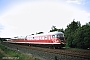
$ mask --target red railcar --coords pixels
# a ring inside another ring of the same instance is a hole
[[[21,44],[25,44],[37,46],[41,46],[54,47],[63,47],[64,46],[66,42],[64,37],[64,33],[60,32],[49,32],[51,33],[44,34],[30,35],[27,36],[22,38],[23,37],[17,38],[13,38],[7,41],[11,43]]]

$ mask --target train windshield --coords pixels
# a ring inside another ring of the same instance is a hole
[[[59,34],[58,33],[57,38],[64,37],[63,34]]]
[[[52,35],[53,38],[57,38],[64,37],[64,35],[63,34],[59,34],[57,35]]]
[[[61,40],[64,40],[64,35],[62,34],[58,34],[57,37],[58,38]]]

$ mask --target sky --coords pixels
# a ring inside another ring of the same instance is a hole
[[[8,37],[12,38],[10,37],[20,36],[24,36],[29,35],[33,33],[34,35],[37,32],[42,32],[46,33],[50,31],[50,30],[53,25],[57,27],[55,28],[63,28],[63,29],[67,28],[67,24],[68,26],[73,20],[74,18],[76,22],[77,21],[81,21],[79,22],[83,25],[89,22],[90,22],[90,0],[0,0],[0,37]]]

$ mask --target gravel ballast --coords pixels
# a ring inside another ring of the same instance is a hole
[[[7,47],[7,48],[18,51],[22,53],[30,55],[36,58],[39,58],[41,60],[89,60],[87,59],[80,58],[68,56],[57,54],[49,53],[41,51],[39,51],[31,49],[20,47],[16,45],[12,44],[4,43],[1,43]]]

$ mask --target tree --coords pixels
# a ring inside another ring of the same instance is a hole
[[[55,27],[57,26],[52,26],[50,32],[58,31],[59,30]]]
[[[57,28],[58,32],[63,32],[64,34],[64,29],[63,28],[62,29],[58,29]]]
[[[67,25],[67,29],[66,27],[65,31],[64,35],[65,33],[65,38],[68,46],[70,47],[74,47],[73,42],[74,38],[74,34],[77,28],[78,30],[79,26],[80,28],[81,26],[80,22],[77,21],[76,23],[74,20],[70,23],[72,24]]]
[[[76,30],[74,36],[75,34],[74,39],[74,40],[73,44],[78,48],[84,48],[85,49],[90,48],[90,23],[86,23],[86,25],[84,25]]]
[[[63,28],[61,29],[57,29],[56,26],[52,26],[50,32],[58,31],[59,32],[63,32],[64,34],[64,29]]]
[[[35,33],[38,34],[42,34],[44,32],[37,32],[39,33]]]
[[[35,34],[30,34],[33,35]]]

